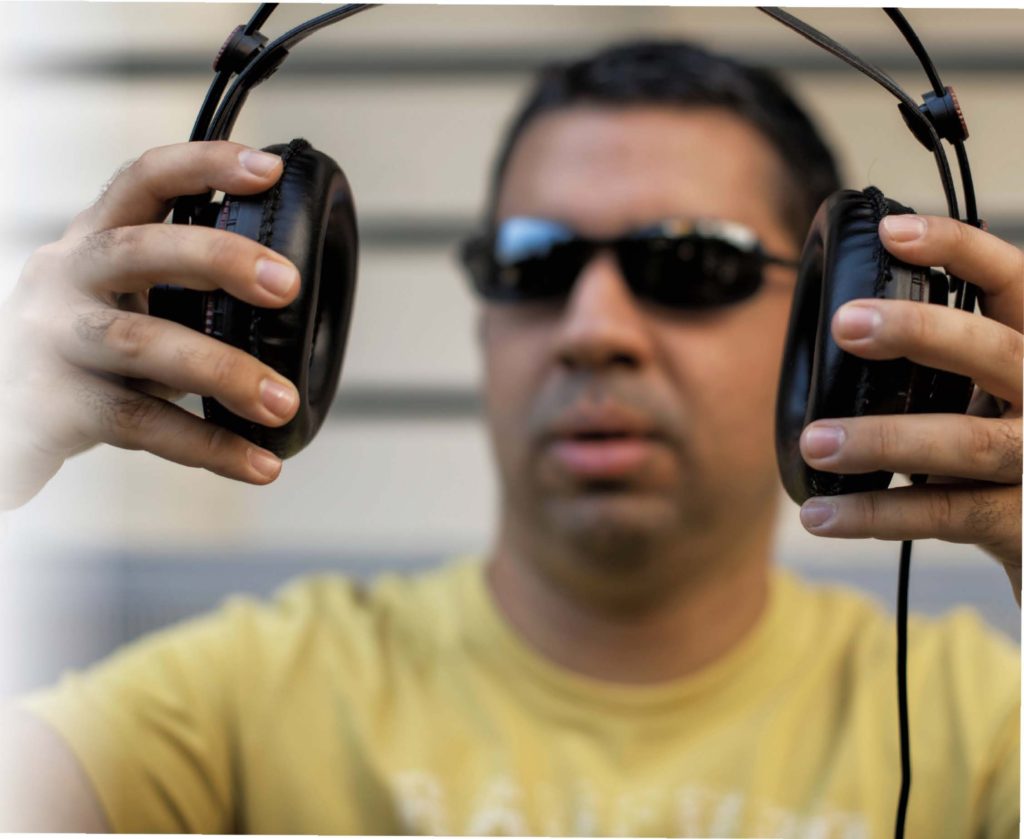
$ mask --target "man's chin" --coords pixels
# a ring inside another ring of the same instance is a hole
[[[624,570],[635,569],[652,550],[663,544],[667,536],[679,534],[679,505],[666,497],[609,485],[593,488],[586,492],[549,499],[545,505],[545,517],[554,537],[566,545],[586,553],[594,562]]]

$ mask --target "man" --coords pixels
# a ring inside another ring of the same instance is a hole
[[[772,531],[778,494],[770,418],[794,271],[765,262],[761,287],[746,299],[701,311],[663,307],[633,291],[622,250],[598,244],[569,277],[551,263],[530,281],[564,288],[554,299],[482,305],[487,415],[503,491],[499,529],[485,562],[461,562],[413,579],[386,578],[365,590],[333,578],[299,582],[268,606],[237,600],[217,613],[136,644],[98,667],[24,703],[11,736],[20,761],[5,782],[24,826],[80,830],[354,833],[874,836],[891,832],[900,778],[891,619],[854,593],[808,587],[772,567]],[[119,176],[99,201],[76,218],[62,240],[37,252],[7,307],[7,333],[39,341],[38,356],[13,375],[15,392],[28,398],[60,381],[63,415],[45,428],[20,426],[19,493],[28,497],[73,453],[99,441],[132,447],[257,484],[275,479],[280,463],[155,397],[177,391],[209,393],[259,423],[282,424],[295,410],[294,390],[254,359],[177,327],[113,305],[171,276],[271,307],[295,295],[295,270],[258,245],[212,231],[161,226],[170,198],[210,187],[249,194],[264,190],[280,173],[279,162],[231,143],[157,148]],[[745,228],[772,257],[794,259],[815,206],[837,185],[832,159],[804,114],[770,78],[685,45],[638,44],[547,73],[516,124],[500,160],[482,253],[556,232],[603,242],[657,225],[706,231]],[[1021,253],[1003,241],[945,219],[915,217],[881,227],[885,247],[909,262],[946,266],[984,290],[987,318],[913,304],[862,302],[843,308],[831,328],[848,351],[871,358],[905,357],[967,374],[1007,405],[1002,417],[892,417],[822,422],[804,432],[803,453],[812,464],[833,471],[891,470],[953,476],[941,485],[808,502],[801,511],[808,529],[829,537],[942,538],[981,544],[1003,563],[1020,598]],[[908,824],[909,836],[1017,835],[1019,655],[966,615],[911,626],[910,685],[915,779]]]

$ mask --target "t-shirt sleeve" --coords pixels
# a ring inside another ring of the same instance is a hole
[[[65,674],[55,687],[22,698],[20,706],[44,720],[64,739],[91,781],[112,829],[118,832],[232,833],[232,680],[233,614],[245,605],[241,599],[208,616],[186,622],[133,643],[87,671]]]

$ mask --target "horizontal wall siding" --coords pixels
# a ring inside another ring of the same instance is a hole
[[[330,549],[390,555],[483,548],[491,532],[496,495],[479,407],[474,305],[454,258],[457,240],[475,227],[496,142],[536,67],[623,37],[688,37],[775,69],[793,83],[838,149],[850,186],[873,184],[924,212],[943,209],[932,159],[906,133],[892,100],[871,83],[751,8],[420,6],[383,7],[320,33],[300,47],[281,72],[253,93],[235,132],[236,139],[259,146],[304,135],[340,160],[354,186],[363,236],[359,291],[343,383],[328,425],[310,450],[289,463],[277,485],[257,490],[138,454],[101,449],[76,458],[10,525],[17,549],[27,555],[35,544],[137,550],[207,547],[295,552]],[[1,44],[6,129],[1,139],[7,187],[0,233],[0,292],[10,288],[27,253],[59,233],[73,214],[94,199],[113,172],[147,148],[184,139],[209,79],[208,63],[224,35],[251,11],[249,5],[7,3]],[[996,232],[1024,244],[1024,168],[1019,137],[1024,135],[1024,91],[1020,58],[1024,13],[1016,11],[916,10],[908,13],[959,94],[972,128],[971,149],[980,206]],[[886,68],[917,94],[927,85],[897,33],[877,9],[808,10],[805,17]],[[821,544],[802,533],[787,505],[780,553],[797,561],[820,562]],[[287,5],[276,13],[269,31],[276,34],[325,8]],[[830,544],[828,553],[851,559],[867,553],[889,562],[892,545]],[[973,556],[962,549],[938,548],[941,556]]]

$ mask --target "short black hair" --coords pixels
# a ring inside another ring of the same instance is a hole
[[[839,188],[840,175],[833,155],[806,112],[773,74],[686,42],[647,40],[611,46],[583,60],[547,65],[507,130],[494,168],[488,207],[488,222],[493,222],[497,198],[513,149],[526,128],[541,114],[581,104],[622,106],[652,104],[686,107],[716,106],[730,110],[757,128],[770,142],[781,159],[787,183],[781,199],[782,218],[797,242],[802,242],[820,202]]]

